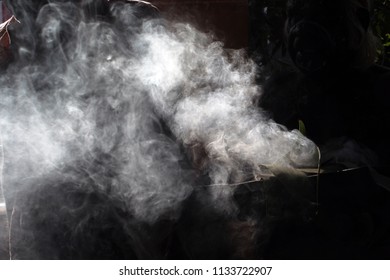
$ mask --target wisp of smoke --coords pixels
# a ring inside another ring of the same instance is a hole
[[[28,18],[36,30],[24,26],[15,28],[14,50],[16,59],[0,77],[0,131],[4,152],[4,186],[10,207],[18,207],[18,196],[25,197],[50,190],[49,185],[61,189],[70,181],[73,192],[102,193],[114,198],[136,220],[149,225],[163,219],[174,220],[178,218],[184,202],[200,184],[199,173],[191,164],[189,152],[196,145],[201,146],[205,155],[201,173],[208,176],[210,184],[232,184],[241,182],[251,176],[261,176],[270,169],[317,166],[316,146],[297,131],[289,131],[265,117],[255,103],[261,94],[261,89],[255,82],[255,64],[241,51],[227,51],[220,42],[214,41],[211,35],[201,32],[187,23],[166,22],[162,19],[137,19],[135,7],[118,2],[111,7],[112,21],[87,17],[77,5],[67,1],[49,3],[41,8],[36,18]],[[228,212],[235,207],[230,202],[232,188],[218,188],[211,203],[215,202],[221,210]],[[57,205],[60,210],[50,209],[52,215],[75,211],[70,205]],[[84,221],[72,216],[75,231]]]

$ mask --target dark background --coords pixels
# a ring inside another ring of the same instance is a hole
[[[227,48],[239,49],[240,48],[247,48],[249,52],[256,60],[260,65],[268,63],[274,53],[278,50],[282,36],[286,0],[149,0],[154,4],[164,13],[176,18],[181,18],[185,20],[189,20],[197,25],[201,30],[213,32],[219,40],[222,40]],[[390,0],[373,0],[372,11],[372,28],[378,39],[378,63],[383,65],[390,66]]]

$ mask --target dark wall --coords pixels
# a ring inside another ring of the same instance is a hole
[[[190,1],[184,0],[150,0],[150,2],[157,6],[161,11],[171,17],[175,17],[180,19],[189,20],[197,25],[202,31],[211,31],[215,33],[218,39],[224,41],[227,48],[232,48],[236,49],[248,47],[249,21],[249,17],[248,0],[194,0]]]

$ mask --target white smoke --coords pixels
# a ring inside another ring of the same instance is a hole
[[[290,132],[265,117],[255,103],[261,94],[261,89],[255,82],[255,66],[252,60],[247,59],[242,51],[225,51],[221,42],[214,42],[205,34],[198,31],[188,24],[176,24],[171,27],[170,32],[150,24],[144,24],[144,31],[138,40],[139,48],[147,49],[147,53],[141,60],[136,69],[139,78],[149,90],[153,101],[163,117],[167,119],[176,137],[186,146],[200,143],[205,149],[210,161],[209,168],[214,169],[216,165],[226,170],[225,175],[214,174],[214,184],[227,184],[232,173],[243,172],[243,167],[249,165],[252,172],[260,172],[260,166],[277,167],[301,167],[316,166],[316,146],[297,131]],[[236,178],[234,184],[243,178]]]
[[[36,22],[36,40],[17,47],[18,58],[0,78],[0,128],[4,149],[4,186],[9,197],[30,187],[34,179],[42,182],[51,177],[66,179],[68,175],[62,168],[84,160],[86,165],[91,164],[91,159],[109,155],[109,160],[102,165],[110,176],[103,172],[89,174],[103,191],[108,188],[127,205],[137,219],[152,223],[163,217],[176,218],[180,213],[181,205],[197,186],[197,176],[187,159],[187,152],[195,145],[200,145],[205,152],[205,163],[202,172],[210,177],[211,184],[239,183],[251,176],[262,175],[264,167],[290,168],[316,166],[316,146],[297,131],[290,132],[265,117],[255,103],[261,94],[261,89],[255,82],[255,65],[242,51],[226,51],[221,42],[216,42],[208,35],[185,23],[168,23],[161,19],[142,20],[129,17],[113,4],[112,13],[118,18],[113,23],[85,18],[82,12],[75,5],[68,3],[44,5]],[[231,193],[231,189],[216,194],[216,201],[229,201]],[[20,38],[32,36],[19,28]],[[79,188],[89,188],[81,183]]]

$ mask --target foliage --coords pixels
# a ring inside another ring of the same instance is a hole
[[[251,35],[250,50],[255,54],[259,54],[261,58],[260,64],[267,64],[269,61],[272,54],[273,50],[277,48],[278,42],[281,38],[281,32],[283,27],[283,23],[285,15],[285,8],[286,0],[248,0],[250,10],[251,24]],[[380,46],[378,50],[379,58],[377,63],[390,66],[390,0],[372,0],[372,27],[374,34],[380,39]]]
[[[380,39],[382,47],[378,51],[380,60],[378,62],[388,66],[390,66],[390,0],[374,0],[374,4],[373,21],[372,26],[373,24],[373,30],[376,36]]]

